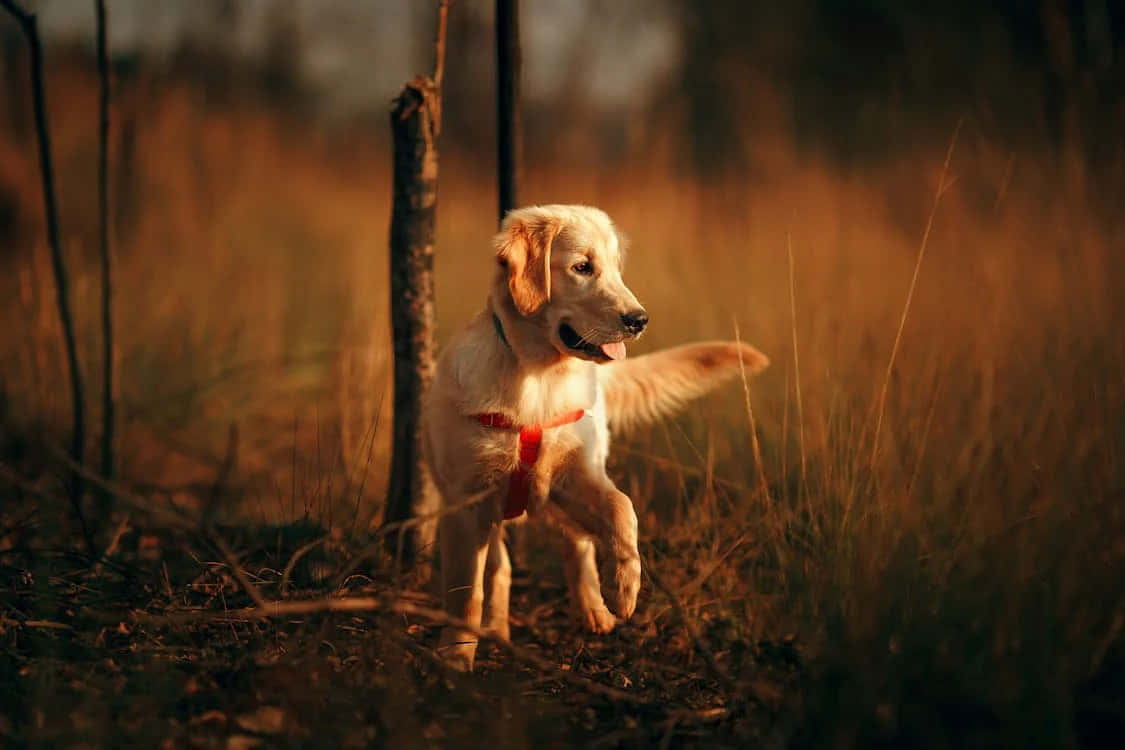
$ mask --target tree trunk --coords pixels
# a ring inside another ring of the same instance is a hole
[[[393,206],[390,231],[390,287],[394,361],[393,456],[384,522],[404,522],[438,510],[437,496],[423,461],[420,442],[420,402],[434,372],[433,332],[434,324],[433,271],[438,165],[436,142],[438,123],[438,91],[431,78],[421,75],[406,85],[392,107],[391,120],[394,148],[393,171]],[[432,549],[436,523],[430,520],[391,535],[391,551],[407,562]]]
[[[508,211],[518,206],[518,192],[522,160],[522,134],[519,107],[522,58],[520,41],[519,0],[495,0],[495,22],[497,77],[498,215],[501,223]],[[513,565],[519,566],[527,556],[526,525],[509,525],[506,530]]]
[[[521,159],[521,133],[518,107],[521,60],[519,25],[519,0],[496,0],[497,99],[499,220],[502,221],[506,213],[517,205],[518,195],[519,171]]]

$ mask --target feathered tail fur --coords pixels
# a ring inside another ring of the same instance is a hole
[[[687,402],[704,394],[740,373],[740,360],[747,376],[760,372],[768,366],[770,359],[753,347],[735,342],[704,342],[673,347],[638,357],[602,365],[598,370],[605,393],[608,421],[614,429],[628,429],[673,413]]]

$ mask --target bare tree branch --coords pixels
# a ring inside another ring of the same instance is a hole
[[[99,235],[100,242],[103,349],[103,376],[102,407],[101,474],[111,481],[115,475],[116,380],[113,317],[113,263],[109,233],[108,142],[110,126],[110,76],[108,60],[107,17],[104,0],[95,0],[97,49],[97,63],[99,78],[99,128],[98,161]],[[100,511],[104,517],[107,513],[110,499],[101,493]]]
[[[517,205],[521,146],[520,118],[518,109],[520,84],[521,56],[519,33],[519,0],[496,0],[495,11],[497,63],[497,92],[499,220],[502,221],[506,213]]]
[[[69,288],[67,268],[61,248],[44,79],[42,48],[35,14],[29,13],[12,0],[0,0],[0,5],[17,20],[27,40],[29,51],[34,110],[48,241],[55,279],[57,301],[70,377],[72,404],[72,436],[70,456],[75,464],[81,466],[84,462],[85,430],[85,408],[83,387],[76,346],[76,340],[69,301]],[[72,505],[91,556],[97,556],[91,530],[88,525],[82,507],[84,485],[80,472],[72,471],[69,490]]]

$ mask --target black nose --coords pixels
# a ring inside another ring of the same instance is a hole
[[[649,319],[646,311],[642,309],[638,309],[621,315],[621,319],[624,327],[629,333],[638,334],[642,332],[648,323]]]

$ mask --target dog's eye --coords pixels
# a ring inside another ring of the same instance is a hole
[[[584,260],[572,266],[572,270],[576,273],[582,275],[592,275],[594,272],[594,265],[588,260]]]

